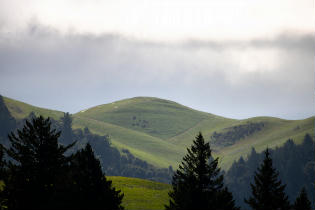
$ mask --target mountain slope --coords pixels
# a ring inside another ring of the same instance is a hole
[[[26,103],[21,102],[7,97],[3,97],[4,102],[6,105],[12,116],[17,119],[22,119],[26,117],[32,112],[33,112],[37,115],[41,115],[45,117],[51,117],[55,119],[58,119],[63,116],[63,112],[59,111],[42,108],[30,105]]]
[[[190,146],[195,136],[201,131],[205,137],[206,141],[210,141],[215,155],[219,156],[221,160],[221,166],[226,169],[237,159],[241,156],[245,156],[250,152],[251,147],[255,147],[257,151],[263,151],[267,146],[272,148],[277,146],[281,146],[287,139],[291,138],[298,143],[301,141],[306,133],[314,134],[314,117],[302,120],[286,120],[270,117],[258,117],[241,120],[230,119],[203,112],[198,111],[171,101],[149,97],[136,97],[94,107],[77,113],[73,115],[73,128],[80,128],[88,127],[92,132],[103,135],[107,134],[110,136],[112,144],[121,149],[128,149],[136,156],[156,166],[163,167],[167,167],[171,165],[176,169],[179,162],[186,153],[186,148]],[[17,118],[21,118],[27,116],[31,111],[40,114],[58,119],[62,116],[62,112],[35,107],[9,98],[3,98],[13,116]]]
[[[184,155],[183,150],[175,145],[156,137],[149,135],[145,133],[129,129],[105,122],[99,121],[93,119],[85,118],[74,116],[73,125],[74,128],[82,128],[87,127],[93,132],[101,135],[108,134],[113,145],[121,149],[127,149],[133,154],[141,159],[145,160],[152,164],[156,166],[163,167],[167,167],[170,165],[176,166],[181,157]]]

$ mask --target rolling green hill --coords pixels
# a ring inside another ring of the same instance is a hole
[[[90,109],[75,114],[75,117],[93,119],[98,121],[110,123],[118,126],[137,131],[165,140],[176,136],[197,125],[201,121],[208,118],[212,119],[216,118],[225,119],[214,115],[194,110],[171,101],[164,100],[156,98],[142,97],[133,98],[94,107]]]
[[[257,151],[261,151],[268,147],[273,148],[277,146],[281,146],[287,139],[292,138],[295,142],[299,143],[307,132],[313,135],[314,131],[314,117],[302,120],[287,120],[270,117],[258,117],[241,120],[230,119],[203,112],[198,111],[171,101],[149,97],[136,97],[94,107],[84,110],[73,115],[73,128],[80,128],[88,127],[92,132],[103,135],[108,134],[113,145],[120,149],[127,149],[136,156],[158,167],[167,167],[171,165],[176,169],[179,162],[186,152],[186,147],[190,146],[195,136],[201,131],[207,141],[212,142],[212,146],[215,155],[219,156],[221,166],[226,169],[237,159],[241,156],[245,156],[250,152],[251,147],[255,147]],[[17,118],[21,118],[27,116],[31,111],[46,116],[50,116],[56,119],[62,117],[62,112],[35,107],[21,102],[4,97],[5,102],[13,116]]]
[[[59,111],[52,110],[38,107],[30,105],[26,103],[21,102],[16,100],[5,97],[3,97],[3,99],[8,109],[13,117],[17,119],[22,119],[26,117],[32,112],[33,112],[37,115],[41,115],[45,117],[50,117],[56,119],[58,119],[63,116],[63,112]]]
[[[111,176],[108,176],[107,179],[112,181],[114,188],[121,190],[124,194],[124,196],[122,204],[126,210],[157,210],[164,209],[164,205],[168,203],[169,199],[168,194],[171,188],[171,186],[167,184],[155,182],[152,181],[135,178]]]

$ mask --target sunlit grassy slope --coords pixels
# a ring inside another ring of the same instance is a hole
[[[112,180],[113,186],[117,189],[121,190],[124,194],[122,205],[124,206],[126,210],[157,210],[164,209],[164,205],[167,204],[169,199],[168,194],[171,188],[171,186],[167,184],[155,182],[152,181],[135,178],[120,177],[114,176],[110,176],[106,179]]]
[[[171,101],[147,97],[138,97],[98,106],[80,112],[74,115],[83,118],[87,118],[109,123],[140,132],[166,140],[172,137],[176,136],[197,125],[202,120],[207,119],[220,118],[220,117],[194,110]]]
[[[162,139],[152,136],[142,132],[129,129],[112,124],[92,119],[75,116],[74,119],[74,128],[82,128],[86,126],[92,131],[98,134],[109,134],[112,144],[119,148],[124,148],[129,150],[133,154],[144,160],[146,160],[151,163],[157,166],[166,167],[170,165],[176,165],[177,163],[184,154],[183,150],[175,145]]]
[[[234,160],[239,158],[241,155],[246,156],[250,151],[253,146],[259,151],[264,150],[267,146],[273,148],[277,146],[281,146],[287,139],[292,138],[299,143],[306,133],[314,134],[314,117],[303,120],[285,120],[277,118],[267,117],[259,117],[242,120],[237,120],[225,118],[191,109],[171,101],[147,97],[137,97],[94,107],[90,109],[82,111],[74,115],[77,125],[91,127],[94,132],[102,133],[106,133],[112,132],[113,144],[123,148],[127,148],[136,154],[143,158],[149,157],[154,164],[158,163],[158,166],[164,166],[171,163],[176,168],[178,162],[186,152],[186,147],[190,146],[192,141],[200,130],[208,142],[214,131],[221,132],[228,128],[249,123],[264,123],[264,128],[260,131],[253,134],[242,139],[231,146],[217,149],[214,145],[215,155],[220,157],[222,167],[226,169],[231,165]],[[98,127],[91,126],[86,119],[93,120],[94,123],[99,122],[105,123]],[[111,130],[106,122],[117,127],[117,134],[113,129]],[[158,147],[150,141],[159,142]],[[122,139],[122,133],[127,134]],[[120,132],[125,129],[129,132]],[[171,152],[172,149],[177,152]],[[139,134],[146,134],[145,136]]]
[[[21,119],[26,117],[32,112],[33,112],[37,115],[41,115],[45,117],[51,117],[55,119],[58,119],[63,116],[63,112],[59,111],[42,108],[34,106],[15,100],[5,97],[3,97],[3,99],[8,109],[13,117],[17,119]]]
[[[267,117],[258,117],[242,120],[229,119],[203,112],[198,111],[171,101],[156,98],[146,97],[137,97],[97,106],[77,113],[73,115],[73,128],[80,128],[88,127],[92,132],[103,135],[108,134],[113,145],[121,149],[123,148],[128,149],[136,156],[153,164],[160,167],[167,167],[171,165],[176,169],[179,162],[186,152],[186,147],[190,146],[195,136],[201,131],[204,136],[206,141],[210,141],[210,138],[213,132],[225,132],[236,126],[245,125],[249,123],[263,123],[264,127],[260,130],[237,141],[232,145],[224,147],[220,147],[212,145],[215,155],[220,157],[221,165],[225,170],[237,159],[241,156],[245,156],[250,152],[251,147],[255,147],[258,152],[264,150],[267,146],[271,148],[282,145],[287,139],[292,138],[295,142],[300,143],[306,133],[314,134],[314,117],[302,120],[285,120],[277,118]],[[62,112],[54,111],[31,106],[8,98],[3,98],[13,116],[19,118],[26,116],[32,111],[45,116],[50,116],[57,119],[62,116]]]

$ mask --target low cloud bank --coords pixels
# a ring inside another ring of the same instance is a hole
[[[136,96],[153,96],[169,99],[197,109],[232,118],[244,118],[261,115],[274,116],[291,119],[305,118],[313,115],[314,99],[313,95],[314,85],[314,43],[313,36],[309,34],[284,33],[272,39],[261,39],[245,41],[232,40],[223,42],[196,40],[190,40],[178,43],[145,42],[113,34],[107,34],[96,36],[92,34],[60,33],[55,29],[32,23],[25,31],[16,34],[0,32],[0,86],[1,94],[37,105],[60,110],[74,112],[96,105]]]

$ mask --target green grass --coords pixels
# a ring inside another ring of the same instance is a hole
[[[95,107],[75,114],[74,117],[81,119],[81,126],[93,127],[92,131],[100,134],[112,132],[112,140],[113,144],[121,148],[128,148],[137,156],[150,162],[158,166],[164,167],[169,164],[176,168],[179,162],[186,152],[186,148],[190,146],[193,140],[200,130],[203,134],[207,142],[210,141],[210,137],[214,131],[220,132],[229,127],[240,125],[250,122],[263,122],[265,126],[262,131],[256,133],[242,139],[234,145],[228,147],[220,148],[213,147],[215,156],[219,156],[221,161],[220,164],[223,169],[228,169],[233,162],[241,156],[246,156],[250,151],[253,146],[259,151],[264,150],[267,146],[273,148],[277,146],[281,146],[287,139],[292,138],[299,144],[306,133],[314,134],[314,117],[303,120],[285,120],[277,118],[267,117],[259,117],[242,120],[229,119],[191,109],[171,101],[154,98],[137,97]],[[96,127],[91,124],[89,120],[95,121],[107,124],[102,127]],[[148,122],[144,127],[132,125],[138,120]],[[117,134],[110,130],[108,125],[115,125],[117,129]],[[153,143],[157,141],[159,146]],[[168,143],[164,144],[161,140]]]
[[[197,111],[171,101],[156,98],[142,97],[138,97],[136,98],[128,99],[108,104],[98,106],[75,114],[75,117],[87,118],[109,123],[122,127],[148,134],[148,135],[160,138],[165,140],[178,135],[194,126],[202,120],[208,117],[212,117],[213,115]]]
[[[164,209],[164,204],[168,204],[169,198],[168,193],[172,187],[170,185],[136,178],[132,178],[112,176],[108,176],[107,179],[112,180],[113,186],[117,189],[121,190],[124,194],[122,205],[124,206],[126,210],[155,210]]]
[[[21,102],[16,100],[5,97],[3,97],[4,102],[6,105],[12,116],[17,119],[22,119],[26,117],[32,112],[34,112],[36,116],[41,115],[45,117],[50,117],[56,119],[58,119],[63,116],[63,112],[59,111],[42,108],[30,105],[26,103]]]
[[[222,168],[226,169],[230,167],[234,160],[238,160],[240,156],[246,157],[250,152],[252,147],[254,147],[258,153],[266,149],[267,147],[272,148],[279,147],[285,143],[289,138],[294,140],[297,144],[301,143],[306,133],[313,135],[314,131],[314,117],[303,120],[285,120],[274,118],[258,117],[250,119],[253,122],[265,122],[265,128],[261,131],[240,141],[233,145],[229,147],[224,148],[217,153],[218,156],[221,157],[221,164]],[[239,124],[244,123],[244,121],[240,121]],[[296,128],[299,126],[300,127],[297,131]]]
[[[129,149],[131,153],[142,159],[146,160],[155,166],[166,167],[170,165],[176,165],[180,158],[184,155],[183,150],[175,145],[163,140],[146,134],[138,131],[132,130],[122,127],[108,123],[86,118],[76,117],[75,115],[73,123],[75,128],[82,128],[86,126],[93,132],[99,134],[106,134],[110,135],[110,138],[113,145],[119,148]]]
[[[231,164],[241,156],[246,156],[254,146],[257,151],[263,151],[266,147],[273,148],[281,145],[289,138],[293,139],[296,143],[300,143],[306,133],[314,135],[314,117],[302,120],[286,120],[270,117],[258,117],[242,120],[238,120],[226,118],[203,112],[198,111],[171,101],[149,97],[136,97],[94,107],[77,113],[73,115],[73,128],[80,128],[88,127],[93,132],[102,135],[108,134],[113,145],[120,149],[128,149],[137,157],[147,161],[152,164],[159,167],[167,167],[170,165],[177,169],[179,162],[186,153],[186,148],[190,146],[193,140],[200,130],[202,132],[206,141],[210,141],[210,138],[214,131],[218,132],[222,132],[234,126],[242,125],[249,122],[256,123],[264,122],[264,126],[262,130],[240,140],[231,146],[225,147],[216,147],[212,145],[215,157],[219,155],[221,167],[225,170],[229,168]],[[21,102],[4,97],[4,100],[13,116],[17,118],[22,118],[28,115],[31,111],[46,116],[50,116],[57,119],[63,115],[62,112],[35,107]]]

